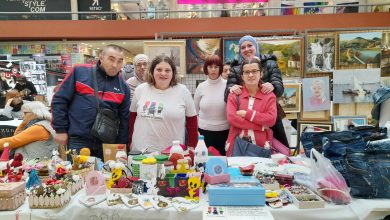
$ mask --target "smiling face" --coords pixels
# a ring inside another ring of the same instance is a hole
[[[253,46],[253,43],[249,41],[244,41],[240,46],[242,58],[247,60],[252,59],[256,54],[256,48],[254,44]]]
[[[245,86],[258,86],[259,83],[261,78],[261,72],[258,64],[256,63],[252,63],[248,64],[245,64],[243,67],[242,76],[244,83]]]
[[[169,63],[163,61],[156,65],[156,66],[153,71],[153,75],[155,82],[155,87],[158,89],[164,90],[169,88],[173,75],[172,69]]]

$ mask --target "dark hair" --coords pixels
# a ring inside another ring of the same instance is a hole
[[[258,64],[259,69],[261,72],[262,68],[261,61],[259,58],[255,57],[254,58],[247,60],[243,60],[243,61],[240,68],[241,72],[241,77],[243,74],[243,69],[244,65],[248,64],[252,64],[254,63]]]
[[[156,67],[159,63],[165,62],[169,64],[172,70],[172,78],[170,84],[171,88],[172,87],[178,84],[177,77],[177,73],[176,66],[171,58],[168,57],[163,55],[161,55],[154,58],[151,63],[149,70],[146,75],[146,82],[150,84],[155,86],[155,81],[154,74],[153,74]]]
[[[103,49],[103,54],[107,52],[107,50],[111,48],[112,49],[121,53],[125,52],[123,51],[125,50],[121,47],[117,45],[113,44],[108,44],[110,45],[106,45]]]
[[[227,65],[231,66],[232,62],[230,61],[228,61],[224,63],[224,66]]]
[[[223,70],[223,66],[222,61],[218,55],[209,55],[208,57],[207,55],[203,68],[203,70],[206,75],[208,75],[208,72],[207,67],[213,65],[217,65],[219,68],[219,77],[222,74]]]

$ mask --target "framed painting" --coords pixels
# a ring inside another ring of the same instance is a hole
[[[281,106],[286,113],[296,112],[300,112],[301,98],[301,84],[299,83],[284,83],[284,92],[282,96],[280,97],[278,101]]]
[[[382,42],[381,59],[381,76],[384,77],[389,77],[390,75],[390,32],[383,32]]]
[[[328,5],[328,2],[304,2],[302,5],[306,7],[304,8],[303,9],[304,14],[323,14],[327,11],[327,7],[322,7],[320,6],[324,6]]]
[[[170,41],[166,40],[168,41],[144,41],[144,53],[149,56],[150,60],[152,60],[156,57],[160,55],[164,55],[170,57],[174,62],[176,66],[178,72],[178,76],[182,78],[185,77],[186,73],[185,62],[185,47],[186,43],[183,39],[183,41],[176,40],[174,41]]]
[[[354,127],[366,125],[368,124],[367,116],[333,116],[332,119],[332,121],[334,125],[334,130],[337,131],[342,131],[347,130],[351,127]]]
[[[279,39],[261,38],[256,38],[259,45],[261,54],[274,54],[277,58],[278,67],[282,73],[283,78],[296,78],[302,76],[302,42],[303,42],[302,38]]]
[[[238,41],[239,43],[239,38],[223,38],[223,61],[224,63],[229,62],[231,62],[236,59],[237,61],[239,58],[239,46]]]
[[[306,41],[306,49],[305,47],[306,53],[305,61],[306,67],[306,74],[312,73],[327,72],[333,72],[335,65],[335,34],[329,33],[331,34],[311,34],[307,36]]]
[[[327,75],[326,77],[304,78],[302,81],[302,88],[303,110],[304,112],[308,112],[326,110],[330,110],[331,105],[330,100],[330,93],[329,78]]]
[[[374,69],[367,69],[335,70],[333,73],[333,102],[337,104],[338,103],[371,103],[373,99],[372,98],[373,93],[380,87],[380,68]]]
[[[355,32],[351,33],[339,33],[339,69],[364,69],[379,68],[380,64],[382,37],[382,32]]]
[[[203,67],[205,60],[208,55],[219,55],[222,59],[221,54],[221,39],[219,38],[212,38],[208,39],[187,39],[186,42],[186,65],[187,73],[190,74],[202,74],[203,72]]]

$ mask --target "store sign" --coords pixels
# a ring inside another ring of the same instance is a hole
[[[40,19],[71,19],[71,14],[65,14],[61,15],[57,14],[56,15],[50,14],[45,15],[40,13],[49,12],[71,12],[71,3],[70,5],[71,0],[2,0],[1,3],[0,12],[24,12],[39,13],[39,15],[7,15],[9,19],[27,19],[31,20]]]
[[[78,10],[81,11],[88,11],[92,12],[97,11],[103,11],[101,12],[107,11],[111,11],[111,1],[109,0],[84,0],[80,1],[80,0],[78,2]]]
[[[78,2],[78,8],[79,12],[110,12],[111,10],[111,1],[109,0],[84,0],[80,1],[80,0]],[[116,20],[113,18],[113,14],[81,14],[79,17],[80,20]]]
[[[241,3],[264,2],[268,2],[268,0],[177,0],[178,4],[216,4],[233,3]]]

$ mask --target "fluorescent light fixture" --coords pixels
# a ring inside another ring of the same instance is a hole
[[[9,68],[13,65],[12,62],[10,62],[5,66],[8,68]]]

